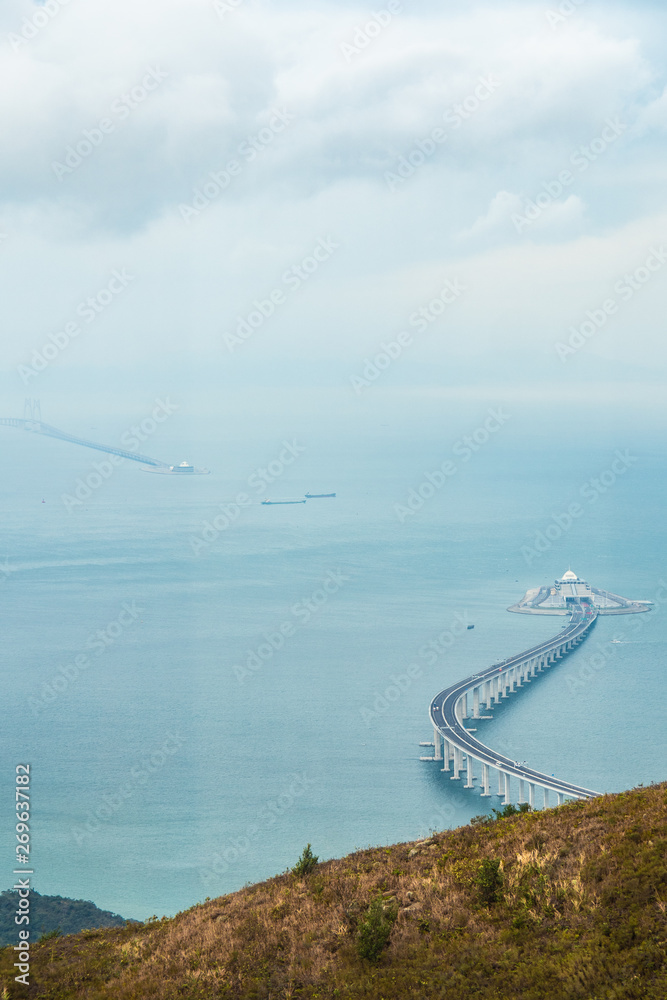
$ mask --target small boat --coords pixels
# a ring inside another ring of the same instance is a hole
[[[337,493],[333,493],[321,494],[313,494],[307,493],[304,495],[307,499],[326,498],[335,498]]]
[[[473,625],[468,625],[467,628],[469,630],[473,629],[476,627]]]
[[[261,505],[273,505],[296,504],[306,504],[306,499],[290,500],[281,500],[275,501],[268,499],[261,501]]]

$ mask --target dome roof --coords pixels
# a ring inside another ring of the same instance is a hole
[[[576,574],[573,571],[569,570],[563,575],[561,582],[572,582],[578,579]]]

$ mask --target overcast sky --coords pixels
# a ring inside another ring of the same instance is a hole
[[[27,394],[109,407],[125,391],[149,395],[178,387],[192,410],[224,391],[226,400],[311,398],[315,389],[338,406],[367,405],[363,397],[409,402],[414,394],[484,395],[572,401],[587,399],[661,412],[666,364],[667,219],[664,142],[667,119],[664,54],[667,45],[665,4],[644,2],[411,2],[375,4],[225,0],[8,1],[0,7],[1,255],[2,393],[12,413]],[[396,354],[375,378],[366,359]]]

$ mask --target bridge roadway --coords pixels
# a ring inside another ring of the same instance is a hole
[[[38,433],[53,437],[89,448],[107,453],[112,454],[156,468],[165,469],[171,468],[168,464],[138,453],[96,443],[70,435],[40,421],[16,418],[0,418],[0,425],[18,427],[33,433]]]
[[[544,805],[549,805],[549,791],[557,793],[559,805],[567,797],[578,799],[593,798],[600,793],[537,771],[494,751],[476,739],[464,725],[464,719],[491,718],[480,714],[480,700],[485,701],[486,710],[523,685],[581,642],[595,623],[598,612],[593,606],[573,603],[570,623],[557,636],[467,678],[442,691],[431,701],[430,714],[434,729],[435,757],[422,759],[444,761],[443,771],[448,771],[453,763],[452,780],[458,779],[463,768],[462,755],[466,755],[467,788],[474,788],[473,760],[482,764],[483,796],[489,796],[489,770],[492,766],[498,773],[499,795],[504,795],[504,805],[510,802],[510,777],[519,778],[519,801],[524,801],[524,781],[529,785],[529,803],[534,806],[534,786],[544,789]],[[473,715],[468,714],[468,696],[473,693]]]

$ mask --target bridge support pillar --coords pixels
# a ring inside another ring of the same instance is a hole
[[[520,663],[517,667],[518,674],[517,677],[517,690],[521,688],[523,683],[523,668]]]
[[[443,766],[441,770],[447,772],[450,770],[450,746],[449,741],[443,738]]]
[[[535,806],[535,786],[533,782],[529,782],[529,804],[533,810]]]
[[[489,765],[485,763],[482,766],[482,774],[483,790],[480,797],[490,797],[490,780]]]
[[[480,687],[475,687],[473,693],[473,719],[480,719]]]
[[[462,697],[462,719],[469,719],[468,710],[468,695],[465,691]]]
[[[484,694],[486,709],[489,710],[492,708],[492,702],[491,683],[488,679],[485,683]]]
[[[441,735],[437,727],[434,726],[434,749],[435,747],[434,758],[436,760],[442,760]]]
[[[564,801],[564,794],[559,792],[558,794],[557,792],[557,803],[559,806],[563,805]]]
[[[502,804],[506,805],[510,804],[510,775],[506,773],[504,776],[504,799]]]
[[[524,780],[519,778],[519,804],[524,803],[525,799],[524,792]]]
[[[460,770],[462,766],[462,754],[459,748],[455,746],[454,749],[453,770],[453,774],[450,778],[450,780],[459,780],[460,774]]]
[[[544,807],[545,809],[549,808],[550,805],[549,800],[549,789],[545,788],[543,789],[544,793]]]
[[[501,697],[504,699],[508,697],[508,672],[503,672],[500,676]]]
[[[503,794],[504,786],[504,776],[502,771],[498,770],[498,795],[500,798]]]
[[[473,759],[469,753],[465,756],[467,756],[467,779],[464,788],[469,789],[475,788],[474,787]]]

